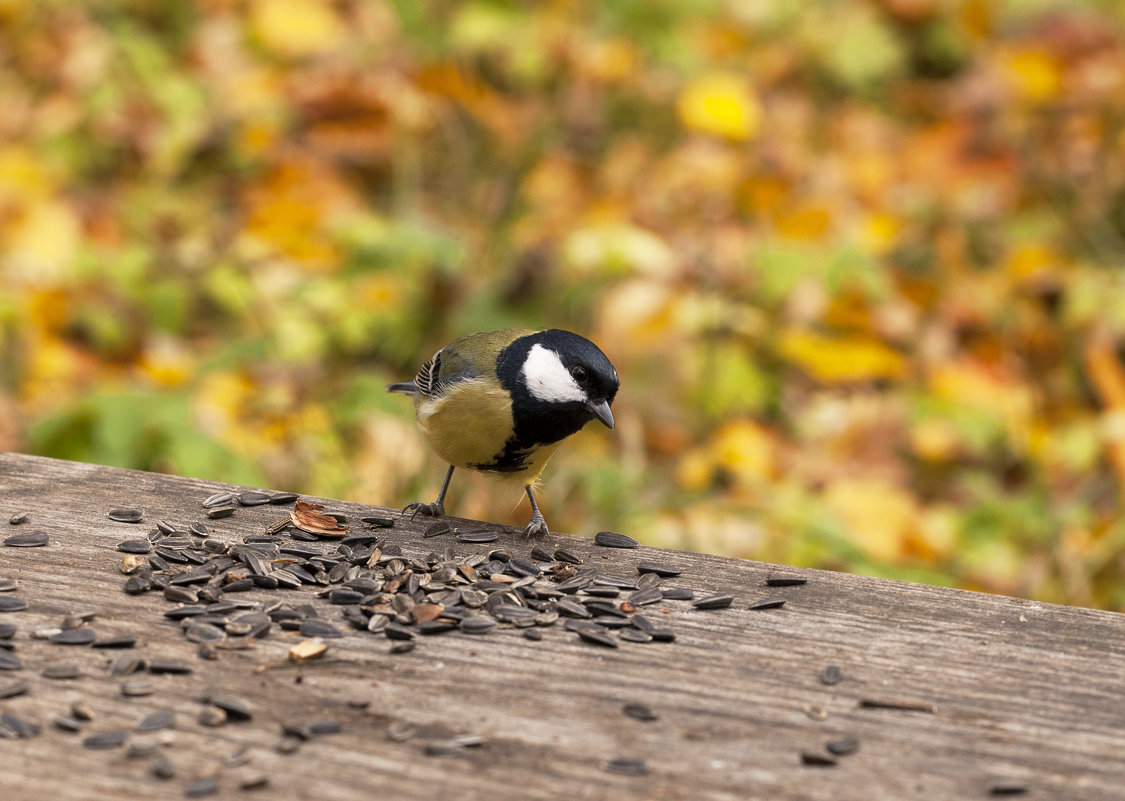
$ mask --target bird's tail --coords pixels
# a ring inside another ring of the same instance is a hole
[[[398,382],[387,385],[387,391],[391,393],[400,393],[414,396],[418,394],[418,388],[413,380],[407,382]]]

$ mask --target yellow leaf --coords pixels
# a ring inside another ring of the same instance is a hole
[[[1018,281],[1031,281],[1051,274],[1060,264],[1060,258],[1053,248],[1045,243],[1029,243],[1016,248],[1010,253],[1006,261],[1005,267],[1011,276]]]
[[[657,234],[625,222],[608,222],[581,228],[572,233],[565,244],[566,264],[579,277],[603,271],[619,272],[634,271],[656,276],[665,276],[671,273],[675,265],[675,254],[671,247]]]
[[[876,479],[844,479],[831,485],[825,496],[827,504],[849,531],[851,541],[875,559],[882,561],[893,561],[904,554],[910,541],[916,537],[919,520],[919,510],[914,497],[898,486]]]
[[[961,438],[955,425],[948,420],[937,418],[927,418],[913,425],[910,431],[910,440],[913,451],[923,460],[938,463],[948,461],[957,456],[962,444]]]
[[[328,52],[336,46],[344,30],[343,26],[331,7],[321,0],[256,0],[251,11],[251,28],[263,45],[281,55],[295,57],[314,55]]]
[[[1062,66],[1054,55],[1044,49],[1030,48],[1009,52],[1002,62],[1004,75],[1011,87],[1030,101],[1043,102],[1057,97],[1062,89]]]
[[[1012,376],[1002,374],[966,359],[942,365],[934,370],[929,379],[931,391],[937,396],[986,413],[1005,424],[1009,434],[1022,445],[1027,435],[1034,408],[1034,400],[1031,389]]]
[[[154,383],[165,386],[176,386],[191,378],[194,371],[192,354],[181,341],[168,337],[156,337],[146,348],[140,364],[141,371]]]
[[[829,337],[807,331],[791,330],[781,334],[779,346],[782,355],[799,366],[816,379],[829,383],[843,383],[900,378],[905,374],[906,364],[903,356],[875,339],[857,336]]]
[[[779,215],[775,221],[775,226],[778,232],[791,239],[814,240],[820,239],[827,233],[832,221],[832,215],[828,208],[820,206],[808,206]]]
[[[718,465],[733,477],[740,486],[749,487],[759,485],[773,476],[775,467],[773,439],[765,429],[748,420],[736,420],[726,424],[717,431],[712,446]]]
[[[60,278],[70,267],[78,247],[81,234],[80,224],[75,215],[67,205],[53,201],[36,202],[17,217],[2,237],[4,262],[38,281],[47,282]]]
[[[758,134],[761,118],[761,110],[757,100],[748,89],[744,80],[729,74],[715,73],[700,77],[691,83],[681,92],[677,106],[681,121],[689,129],[742,141],[754,138]]]
[[[876,213],[871,215],[864,221],[861,231],[861,240],[863,245],[872,252],[878,254],[885,254],[896,242],[902,226],[898,218],[888,213]]]
[[[704,490],[709,486],[713,478],[715,462],[712,456],[705,448],[693,448],[685,453],[679,460],[676,470],[676,479],[679,486],[684,490],[690,492],[696,492]]]

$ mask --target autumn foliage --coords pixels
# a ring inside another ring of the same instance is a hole
[[[409,402],[383,392],[459,333],[510,325],[573,328],[599,342],[622,374],[616,431],[579,434],[548,467],[542,506],[554,528],[582,533],[615,528],[652,543],[1125,609],[1125,276],[1125,15],[1119,3],[995,3],[988,0],[850,0],[824,3],[651,0],[427,3],[374,0],[0,1],[0,447],[399,506],[434,494],[443,472],[414,431]],[[519,523],[527,513],[477,479],[460,477],[449,494],[451,512]]]

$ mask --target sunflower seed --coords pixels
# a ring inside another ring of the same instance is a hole
[[[644,574],[649,573],[654,574],[660,577],[673,577],[681,575],[681,570],[670,565],[653,562],[642,562],[637,564],[637,568],[638,572]]]
[[[75,665],[71,664],[55,664],[45,667],[41,673],[43,677],[51,679],[70,679],[77,678],[80,674],[79,668]]]
[[[702,610],[709,610],[726,608],[730,606],[734,599],[733,595],[713,595],[693,601],[693,607]]]
[[[189,605],[198,603],[199,598],[197,593],[182,585],[172,584],[164,589],[163,596],[165,600],[175,603]]]
[[[163,709],[151,713],[141,718],[135,725],[135,731],[142,733],[148,733],[174,727],[175,721],[175,715],[173,709]]]
[[[635,628],[623,628],[618,635],[620,639],[630,642],[643,643],[651,642],[655,639],[652,634]]]
[[[339,638],[343,636],[343,632],[339,629],[326,621],[320,620],[316,618],[311,618],[302,622],[299,630],[301,635],[307,637],[335,638]]]
[[[495,620],[485,617],[470,617],[461,621],[460,626],[461,630],[469,634],[485,634],[490,632],[496,628],[498,624]]]
[[[604,547],[628,549],[637,548],[640,542],[630,536],[610,531],[603,531],[596,534],[594,540],[596,544]]]
[[[0,580],[0,592],[10,592],[16,590],[18,587],[18,583],[15,578],[3,577]]]
[[[117,657],[110,666],[110,676],[117,677],[131,674],[142,668],[146,662],[139,655],[130,652],[126,652]]]
[[[447,521],[439,520],[428,526],[421,534],[424,539],[432,538],[450,533],[453,529]]]
[[[822,684],[831,686],[837,684],[843,679],[843,675],[839,667],[835,665],[829,665],[822,670],[818,677]]]
[[[12,638],[18,629],[15,624],[7,623],[0,623],[0,640],[8,640]]]
[[[553,558],[557,561],[569,564],[583,564],[582,560],[576,553],[564,548],[558,548],[554,551]]]
[[[14,514],[9,520],[10,525],[17,525],[26,522],[29,516],[27,512],[21,512]]]
[[[75,718],[67,715],[59,715],[52,720],[55,727],[63,731],[72,732],[78,732],[81,728],[81,722]]]
[[[499,533],[489,530],[471,530],[467,531],[459,532],[456,537],[458,542],[480,544],[492,542],[499,539]]]
[[[1000,780],[992,783],[989,788],[990,795],[997,796],[1014,796],[1023,795],[1029,792],[1027,783],[1009,780]]]
[[[748,608],[752,610],[762,610],[780,608],[785,604],[786,600],[782,598],[768,598],[752,602],[751,603]]]
[[[178,675],[191,673],[193,669],[191,665],[185,662],[177,660],[160,658],[150,659],[148,666],[149,673],[166,674],[174,674]]]
[[[518,575],[528,577],[537,577],[542,574],[542,570],[532,562],[522,559],[514,558],[508,563],[510,569]]]
[[[73,628],[71,629],[66,629],[50,637],[49,641],[53,644],[60,645],[86,645],[92,643],[96,638],[96,631],[86,628]]]
[[[834,757],[816,752],[802,751],[800,754],[801,763],[806,766],[821,767],[833,767],[837,765],[837,761]]]
[[[137,508],[119,507],[111,510],[108,514],[109,519],[119,522],[132,523],[139,523],[143,518],[143,511]]]
[[[124,553],[133,554],[149,554],[152,550],[152,543],[146,538],[125,539],[117,544],[117,550]]]
[[[649,706],[639,703],[628,703],[623,706],[622,711],[628,716],[636,720],[644,722],[651,722],[657,720],[658,717]]]
[[[849,755],[857,751],[859,747],[859,741],[853,738],[847,738],[836,740],[828,741],[825,746],[827,751],[836,756],[844,756]]]
[[[805,584],[808,579],[800,577],[780,575],[776,574],[769,574],[765,581],[765,585],[774,587],[787,586],[796,586]]]
[[[203,508],[212,508],[222,506],[230,503],[233,499],[233,494],[229,492],[218,492],[205,499],[202,503]]]
[[[126,747],[125,754],[126,758],[137,759],[147,758],[156,754],[160,748],[160,744],[155,737],[140,737],[129,741]]]
[[[122,694],[127,697],[141,697],[151,695],[156,692],[156,686],[152,683],[148,681],[140,679],[132,679],[122,682],[120,689]]]
[[[121,747],[128,739],[129,735],[128,731],[121,729],[100,732],[86,737],[83,741],[83,746],[90,749],[106,750]]]
[[[175,769],[171,762],[164,756],[160,756],[153,764],[150,770],[151,775],[162,780],[167,780],[175,777]]]
[[[534,641],[538,641],[542,640],[543,636],[542,632],[538,629],[532,628],[527,628],[523,630],[523,638]]]
[[[28,602],[24,599],[8,596],[0,597],[0,612],[13,612],[22,611],[28,608]]]
[[[184,796],[190,798],[195,798],[209,796],[217,793],[219,789],[219,782],[217,777],[213,776],[204,776],[193,781],[184,788]]]
[[[118,649],[133,648],[136,643],[136,638],[130,635],[119,635],[96,640],[91,644],[91,648],[104,649]]]
[[[243,699],[234,696],[216,693],[208,693],[205,697],[210,704],[223,710],[230,721],[247,721],[252,719],[253,713],[249,703]]]
[[[362,522],[370,526],[377,528],[390,528],[394,527],[394,519],[389,517],[374,516],[360,518]]]
[[[47,545],[49,540],[48,534],[41,532],[28,532],[26,533],[13,535],[6,538],[3,543],[5,546],[14,547],[39,547]]]
[[[17,738],[31,738],[37,736],[41,733],[41,728],[38,724],[23,720],[23,719],[8,711],[4,711],[0,716],[0,737],[9,736],[13,736]]]
[[[412,652],[415,648],[415,644],[411,639],[406,641],[399,641],[394,643],[389,650],[389,654],[402,654]]]
[[[28,682],[20,680],[0,687],[0,699],[5,699],[19,696],[25,694],[30,688]]]
[[[219,506],[221,507],[210,508],[207,514],[208,519],[214,520],[219,519],[223,519],[232,516],[235,510],[234,506]]]
[[[267,493],[258,491],[244,491],[238,495],[236,499],[239,504],[243,506],[254,506],[263,505],[269,503],[271,499],[271,495]]]
[[[650,587],[645,589],[641,589],[632,593],[627,600],[635,606],[639,606],[651,604],[663,600],[663,594],[659,587]]]
[[[662,590],[664,600],[682,600],[689,601],[694,599],[694,591],[689,588],[670,588]]]
[[[618,648],[617,641],[606,631],[600,627],[592,626],[580,628],[576,631],[580,638],[590,643],[612,648]]]
[[[648,774],[648,768],[645,759],[637,757],[623,757],[610,760],[606,763],[605,769],[609,772],[622,775],[637,776]]]

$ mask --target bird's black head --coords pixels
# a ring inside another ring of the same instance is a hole
[[[523,442],[545,444],[558,441],[576,432],[589,421],[597,419],[612,429],[614,422],[610,407],[619,387],[618,373],[603,352],[590,341],[574,333],[557,329],[550,329],[518,338],[502,351],[497,362],[497,372],[503,386],[511,393],[517,438]]]

